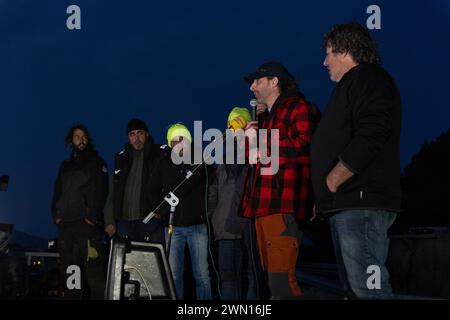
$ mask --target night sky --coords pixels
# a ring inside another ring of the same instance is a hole
[[[264,61],[279,60],[296,76],[305,95],[324,111],[333,86],[323,65],[324,53],[321,48],[323,35],[332,25],[356,20],[364,24],[369,16],[366,12],[368,5],[375,4],[381,7],[381,30],[371,31],[379,45],[385,67],[397,82],[403,99],[402,166],[406,165],[424,142],[432,140],[450,127],[450,114],[447,81],[450,71],[450,1],[309,1],[197,1],[15,0],[0,0],[0,174],[11,175],[8,192],[0,192],[0,223],[14,223],[17,230],[44,237],[55,237],[56,229],[51,222],[50,205],[54,182],[60,162],[70,154],[63,144],[64,135],[74,122],[83,121],[90,130],[97,148],[112,170],[114,153],[121,150],[126,142],[125,125],[132,116],[144,119],[157,142],[164,143],[167,125],[181,120],[193,128],[193,120],[203,120],[203,128],[223,128],[230,110],[235,106],[247,106],[252,95],[241,76],[253,71]],[[81,8],[81,30],[67,30],[67,6],[75,4]]]

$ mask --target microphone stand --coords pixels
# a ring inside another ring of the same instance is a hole
[[[249,164],[250,176],[249,186],[250,188],[250,194],[252,194],[253,190],[253,186],[255,178],[256,164],[257,164],[256,162],[254,166],[250,165]],[[250,104],[252,108],[252,120],[257,121],[258,121],[258,118],[256,113],[257,109],[257,101],[256,99],[252,99],[250,102]]]
[[[166,252],[167,258],[169,258],[173,229],[173,220],[176,207],[179,203],[179,199],[175,195],[173,192],[169,192],[169,194],[163,199],[167,202],[168,202],[171,207],[170,208],[169,224],[168,229],[168,240],[166,246]]]
[[[191,171],[187,171],[185,178],[171,191],[169,192],[154,210],[153,210],[143,219],[143,223],[146,224],[155,216],[155,212],[166,202],[170,204],[170,211],[168,231],[168,237],[169,235],[168,242],[166,248],[167,257],[169,257],[170,248],[173,230],[173,220],[176,208],[179,203],[179,198],[174,194],[188,179],[192,177],[195,172],[205,163],[205,161],[211,158],[210,156],[205,159],[200,163]],[[222,141],[226,134],[226,130],[221,137]]]

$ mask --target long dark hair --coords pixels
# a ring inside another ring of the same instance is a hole
[[[333,53],[350,53],[354,60],[359,64],[363,63],[370,64],[381,64],[381,59],[377,51],[377,47],[376,43],[372,38],[368,30],[358,23],[356,22],[349,22],[351,23],[337,25],[333,26],[330,31],[325,34],[323,44],[323,48],[330,46]]]
[[[92,141],[91,137],[87,128],[84,124],[80,123],[76,123],[70,128],[65,137],[65,146],[67,147],[72,145],[74,131],[78,129],[82,131],[86,134],[88,141],[88,146],[91,145],[92,145]]]

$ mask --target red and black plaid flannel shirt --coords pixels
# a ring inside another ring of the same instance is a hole
[[[247,176],[242,203],[241,214],[245,217],[260,217],[278,213],[291,214],[299,221],[304,218],[307,207],[312,209],[312,205],[307,206],[307,202],[313,202],[310,178],[310,144],[313,133],[320,119],[320,112],[317,107],[307,102],[300,95],[285,95],[278,98],[269,114],[260,124],[260,129],[267,129],[268,133],[266,141],[268,151],[271,152],[270,139],[270,133],[272,129],[279,129],[279,171],[273,175],[261,175],[261,163],[259,162],[253,167],[254,173]],[[270,167],[269,164],[262,167]]]

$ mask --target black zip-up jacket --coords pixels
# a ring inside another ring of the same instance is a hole
[[[325,112],[313,137],[311,149],[312,178],[318,212],[330,213],[347,209],[366,209],[370,208],[394,211],[401,211],[400,160],[401,101],[399,92],[393,80],[385,70],[376,65],[361,64],[353,68],[344,75],[334,90]],[[340,160],[355,175],[340,186],[335,194],[331,193],[326,184],[326,177]]]
[[[146,217],[148,213],[152,210],[160,195],[160,192],[155,192],[152,186],[153,182],[153,176],[156,166],[156,162],[159,158],[160,152],[160,145],[154,143],[153,137],[149,135],[148,139],[144,146],[144,160],[142,172],[142,178],[140,198],[140,214],[141,218]],[[115,165],[113,179],[113,206],[114,218],[116,221],[122,219],[123,203],[127,178],[133,163],[133,147],[129,144],[127,144],[124,150],[116,154],[115,159]]]
[[[59,218],[64,222],[69,222],[87,219],[96,224],[102,223],[103,219],[103,209],[108,191],[108,176],[106,163],[98,154],[91,144],[83,151],[73,150],[70,159],[63,161],[60,167],[54,188],[54,193],[52,203],[52,214],[54,222]]]
[[[183,227],[202,224],[205,223],[206,215],[206,208],[205,204],[207,199],[206,189],[207,181],[207,169],[208,171],[212,168],[203,164],[194,172],[193,171],[197,165],[183,164],[176,165],[172,162],[171,155],[171,149],[168,147],[162,149],[162,154],[156,172],[157,177],[153,186],[155,190],[161,190],[160,200],[177,186],[185,178],[188,170],[194,173],[174,194],[179,198],[179,203],[176,207],[173,223],[174,226]],[[159,214],[167,225],[169,219],[170,205],[166,201],[155,213]]]

